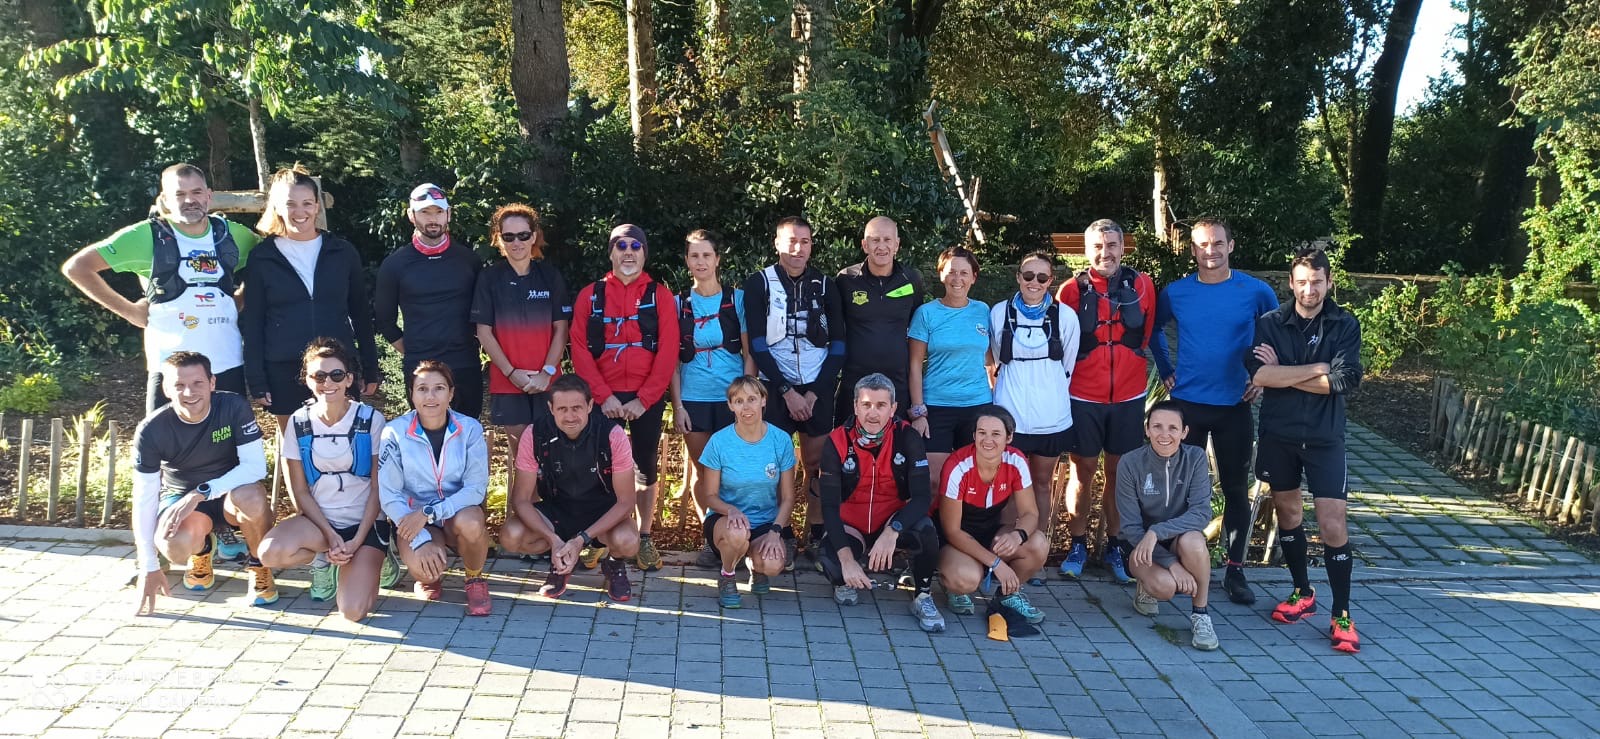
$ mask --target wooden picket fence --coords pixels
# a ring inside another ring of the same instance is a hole
[[[1564,526],[1580,525],[1587,516],[1591,532],[1600,533],[1600,474],[1596,474],[1600,445],[1549,427],[1516,418],[1501,409],[1498,399],[1468,391],[1451,377],[1436,377],[1433,382],[1428,445],[1450,462],[1483,474],[1492,474],[1500,484],[1522,496],[1528,507],[1543,519]]]
[[[30,474],[36,441],[48,442],[48,472],[43,493],[46,497],[46,523],[58,522],[58,507],[62,502],[62,473],[66,466],[67,420],[59,417],[51,419],[48,430],[36,429],[34,418],[23,418],[18,425],[16,436],[12,438],[6,415],[0,412],[0,437],[11,443],[17,461],[14,509],[10,512],[18,520],[26,520],[29,516],[28,505],[37,485]],[[85,419],[79,419],[74,485],[68,492],[74,507],[72,521],[75,526],[85,527],[87,517],[90,462],[99,454],[103,453],[106,461],[105,493],[99,511],[99,527],[110,526],[114,509],[117,472],[118,441],[121,423],[111,420],[105,427],[97,428]]]

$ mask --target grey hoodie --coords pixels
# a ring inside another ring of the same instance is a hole
[[[1189,531],[1203,531],[1212,519],[1211,505],[1212,487],[1208,461],[1204,449],[1180,443],[1178,452],[1169,458],[1161,458],[1148,443],[1120,458],[1117,473],[1116,505],[1122,524],[1120,536],[1131,545],[1136,545],[1148,530],[1154,531],[1159,541],[1166,541]]]

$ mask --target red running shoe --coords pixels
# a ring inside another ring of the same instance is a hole
[[[1287,600],[1277,605],[1272,613],[1273,619],[1282,623],[1296,623],[1306,616],[1314,614],[1316,610],[1316,602],[1314,593],[1302,594],[1297,588]]]
[[[464,588],[467,604],[467,613],[471,616],[489,616],[491,611],[491,599],[487,583],[483,578],[477,577],[466,580]]]
[[[1333,648],[1338,651],[1349,653],[1357,653],[1360,649],[1360,640],[1351,618],[1347,615],[1333,617],[1330,628],[1330,636]]]
[[[437,581],[433,583],[424,583],[417,580],[414,584],[414,591],[416,595],[430,601],[437,601],[441,600],[443,592],[442,583]]]
[[[551,599],[558,599],[566,592],[569,575],[564,575],[551,570],[545,582],[539,590],[539,594],[544,597]]]

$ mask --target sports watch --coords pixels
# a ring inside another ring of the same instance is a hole
[[[435,511],[431,503],[424,506],[423,510],[426,519],[429,524],[437,524]]]
[[[553,365],[545,365],[541,370],[548,376],[552,377],[557,373],[557,368]]]

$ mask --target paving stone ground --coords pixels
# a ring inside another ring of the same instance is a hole
[[[1260,602],[1251,608],[1213,602],[1222,650],[1206,654],[1189,648],[1185,599],[1152,620],[1132,613],[1131,590],[1102,580],[1051,583],[1031,596],[1048,615],[1043,637],[1002,643],[987,639],[979,616],[951,617],[945,634],[924,635],[905,611],[905,592],[866,594],[858,607],[836,607],[820,574],[775,577],[772,595],[746,598],[744,610],[719,611],[712,572],[674,567],[635,580],[635,602],[605,605],[597,574],[581,575],[560,603],[536,596],[544,574],[515,559],[497,561],[491,576],[495,613],[487,618],[464,618],[457,575],[441,604],[389,592],[367,624],[351,625],[304,597],[305,571],[283,573],[280,604],[267,609],[237,605],[247,583],[224,565],[215,592],[164,599],[161,617],[132,618],[131,548],[123,544],[35,540],[28,531],[0,529],[0,734],[36,736],[599,736],[603,737],[1100,736],[1508,735],[1593,736],[1600,718],[1600,567],[1359,427],[1352,427],[1350,463],[1358,553],[1354,607],[1365,647],[1357,657],[1332,652],[1323,633],[1327,620],[1281,627],[1266,616],[1288,582],[1282,570],[1252,569]]]

